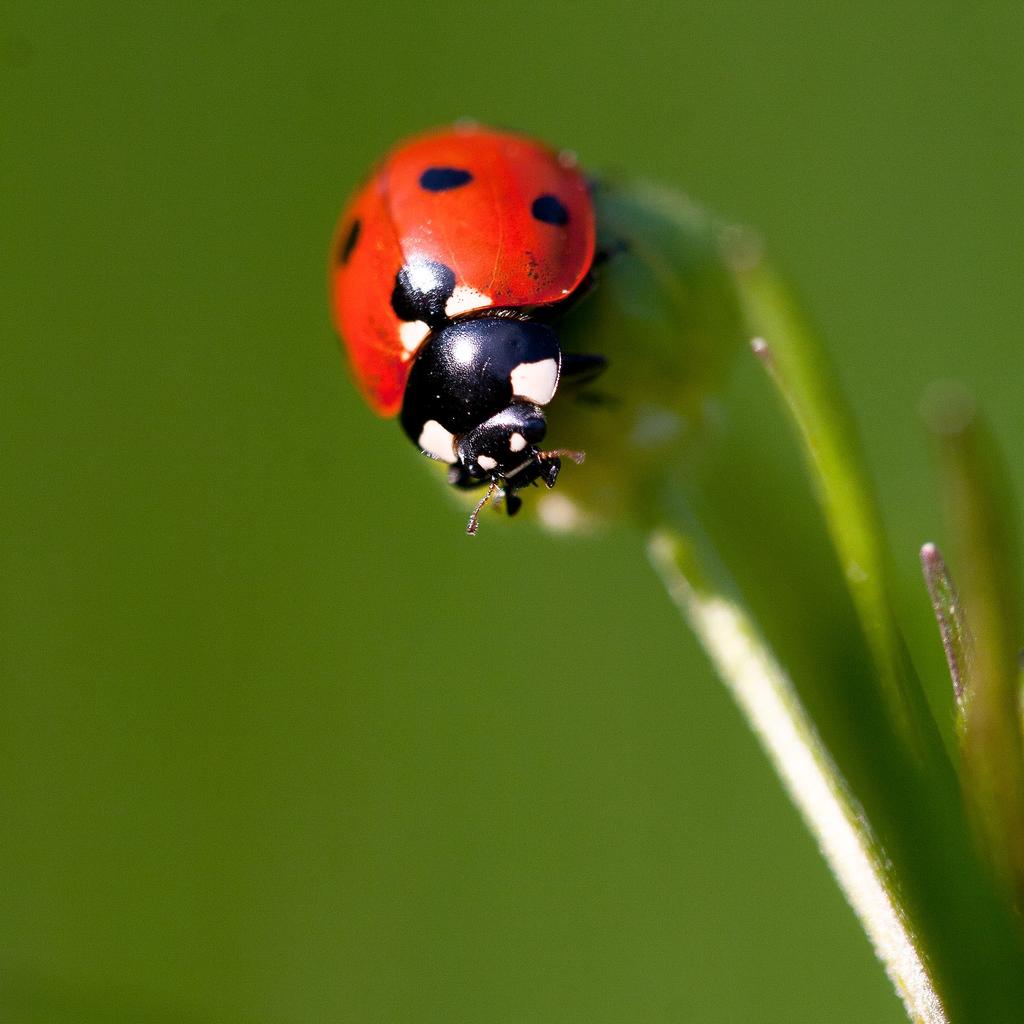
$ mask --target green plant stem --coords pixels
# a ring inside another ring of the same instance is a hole
[[[752,345],[776,383],[802,439],[811,472],[840,563],[878,673],[878,682],[897,728],[917,745],[922,741],[915,733],[923,719],[918,713],[922,695],[910,682],[907,656],[891,610],[886,582],[887,570],[880,520],[848,407],[821,346],[781,280],[761,260],[737,271],[740,298],[752,331],[758,335]]]
[[[664,189],[609,183],[594,193],[608,244],[625,243],[591,302],[583,305],[562,333],[568,352],[598,349],[608,357],[615,402],[562,404],[553,434],[590,439],[587,473],[567,475],[556,496],[570,507],[569,523],[629,517],[655,534],[651,554],[674,598],[765,745],[875,945],[913,1019],[959,1024],[1016,1022],[1024,1005],[1024,943],[1019,925],[973,841],[957,775],[909,659],[892,605],[885,538],[853,423],[822,348],[785,287],[746,242],[744,232],[724,229],[699,208]],[[755,335],[770,375],[740,356]],[[812,488],[799,476],[801,458]]]
[[[820,740],[790,682],[739,603],[709,584],[707,575],[699,566],[695,546],[678,533],[665,530],[653,534],[648,551],[672,598],[696,634],[761,743],[854,910],[913,1021],[922,1024],[946,1024],[949,1020],[908,927],[904,911],[886,875],[883,858],[865,819]]]
[[[928,985],[951,1022],[1017,1020],[1024,1005],[1024,945],[1021,928],[974,845],[953,767],[910,661],[890,599],[884,534],[852,421],[823,350],[781,280],[760,261],[735,269],[738,293],[753,333],[769,338],[755,345],[791,415],[852,605],[851,624],[842,641],[861,666],[852,676],[816,653],[817,637],[783,638],[784,658],[798,696],[814,694],[816,710],[828,713],[816,724],[816,740],[838,780],[836,793],[849,793],[857,809],[853,827],[920,963],[926,966]],[[815,586],[790,575],[788,583],[802,594],[808,623],[815,621]],[[889,952],[879,951],[904,1001],[907,971],[894,967]],[[836,874],[877,947],[878,940],[847,880]],[[913,1014],[926,1012],[928,1002],[919,994],[906,1004]],[[673,528],[689,537],[686,519],[668,518]]]

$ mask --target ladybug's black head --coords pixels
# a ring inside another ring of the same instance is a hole
[[[503,410],[460,437],[454,445],[460,466],[473,477],[481,479],[501,479],[511,488],[520,488],[541,477],[552,487],[560,465],[557,459],[544,459],[537,447],[546,433],[546,423],[542,409],[531,402],[515,401]]]
[[[552,487],[560,469],[559,453],[544,453],[537,449],[547,429],[543,408],[557,391],[562,357],[556,334],[548,325],[509,316],[487,316],[453,321],[434,331],[417,354],[407,382],[401,415],[402,426],[410,439],[429,455],[453,465],[453,482],[463,487],[491,481],[491,493],[500,488],[505,494],[510,513],[519,508],[513,492],[540,479]]]

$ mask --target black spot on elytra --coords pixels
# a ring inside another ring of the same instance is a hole
[[[556,196],[549,194],[542,194],[535,199],[531,207],[532,216],[538,221],[557,226],[566,226],[569,221],[569,213],[565,206]]]
[[[465,185],[473,180],[472,174],[467,170],[449,167],[430,167],[422,173],[419,180],[422,188],[429,191],[438,192],[451,190]]]
[[[391,299],[392,308],[399,319],[405,321],[422,320],[433,328],[448,320],[444,307],[454,291],[456,280],[454,272],[444,264],[426,260],[404,265],[397,273]]]
[[[346,264],[358,240],[361,229],[361,221],[356,218],[352,223],[339,250],[338,259],[342,265]]]

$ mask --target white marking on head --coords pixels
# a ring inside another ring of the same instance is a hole
[[[425,453],[438,460],[450,463],[455,463],[459,460],[455,451],[453,434],[447,430],[437,420],[428,420],[424,425],[418,440],[419,446]]]
[[[430,332],[430,326],[421,320],[400,323],[399,335],[402,346],[410,354],[417,350]]]
[[[519,364],[510,374],[510,380],[514,396],[527,399],[539,405],[545,405],[551,400],[557,388],[559,372],[558,364],[555,359],[549,358],[535,362]]]
[[[477,459],[477,464],[483,469],[488,472],[494,470],[498,465],[497,460],[486,455],[480,455]]]
[[[509,440],[509,446],[511,451],[516,452],[523,450],[526,446],[527,443],[525,438],[520,432],[513,432]]]
[[[464,285],[457,285],[445,305],[445,312],[450,317],[455,317],[462,313],[481,308],[486,308],[492,305],[491,297],[472,288]]]

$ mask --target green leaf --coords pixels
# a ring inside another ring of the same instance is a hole
[[[1022,641],[1019,545],[1014,526],[1016,511],[1004,466],[970,396],[960,388],[940,387],[931,392],[925,414],[939,445],[944,495],[957,572],[961,580],[964,615],[975,639],[971,658],[964,663],[962,748],[965,791],[980,837],[998,875],[1010,889],[1019,908],[1024,904],[1024,752],[1022,748],[1019,667],[1019,654]]]
[[[670,591],[781,772],[916,1020],[939,1020],[930,991],[950,1021],[1014,1020],[1024,1002],[1024,951],[1019,926],[973,844],[957,778],[910,663],[890,600],[885,537],[851,418],[824,354],[780,279],[764,265],[749,233],[729,228],[685,198],[652,186],[613,182],[594,194],[611,259],[600,271],[599,287],[562,325],[561,336],[568,351],[598,352],[609,360],[607,373],[577,393],[567,389],[549,411],[549,444],[588,450],[584,468],[566,467],[555,490],[532,503],[543,523],[569,532],[625,520],[653,535],[652,554]],[[883,901],[925,977],[908,996],[914,970],[897,964],[834,849],[851,843]],[[793,747],[831,797],[807,809],[800,778],[751,700],[758,695],[775,702],[774,723],[803,739]],[[775,386],[750,353],[754,335],[768,339]]]
[[[737,267],[737,280],[752,332],[756,333],[751,346],[769,372],[787,406],[802,441],[812,478],[845,578],[875,664],[877,678],[890,711],[900,730],[909,735],[923,725],[929,736],[912,735],[915,744],[930,743],[935,754],[937,738],[922,710],[923,698],[912,672],[892,609],[888,589],[888,567],[879,515],[851,415],[823,349],[784,285],[763,261],[742,261]]]

